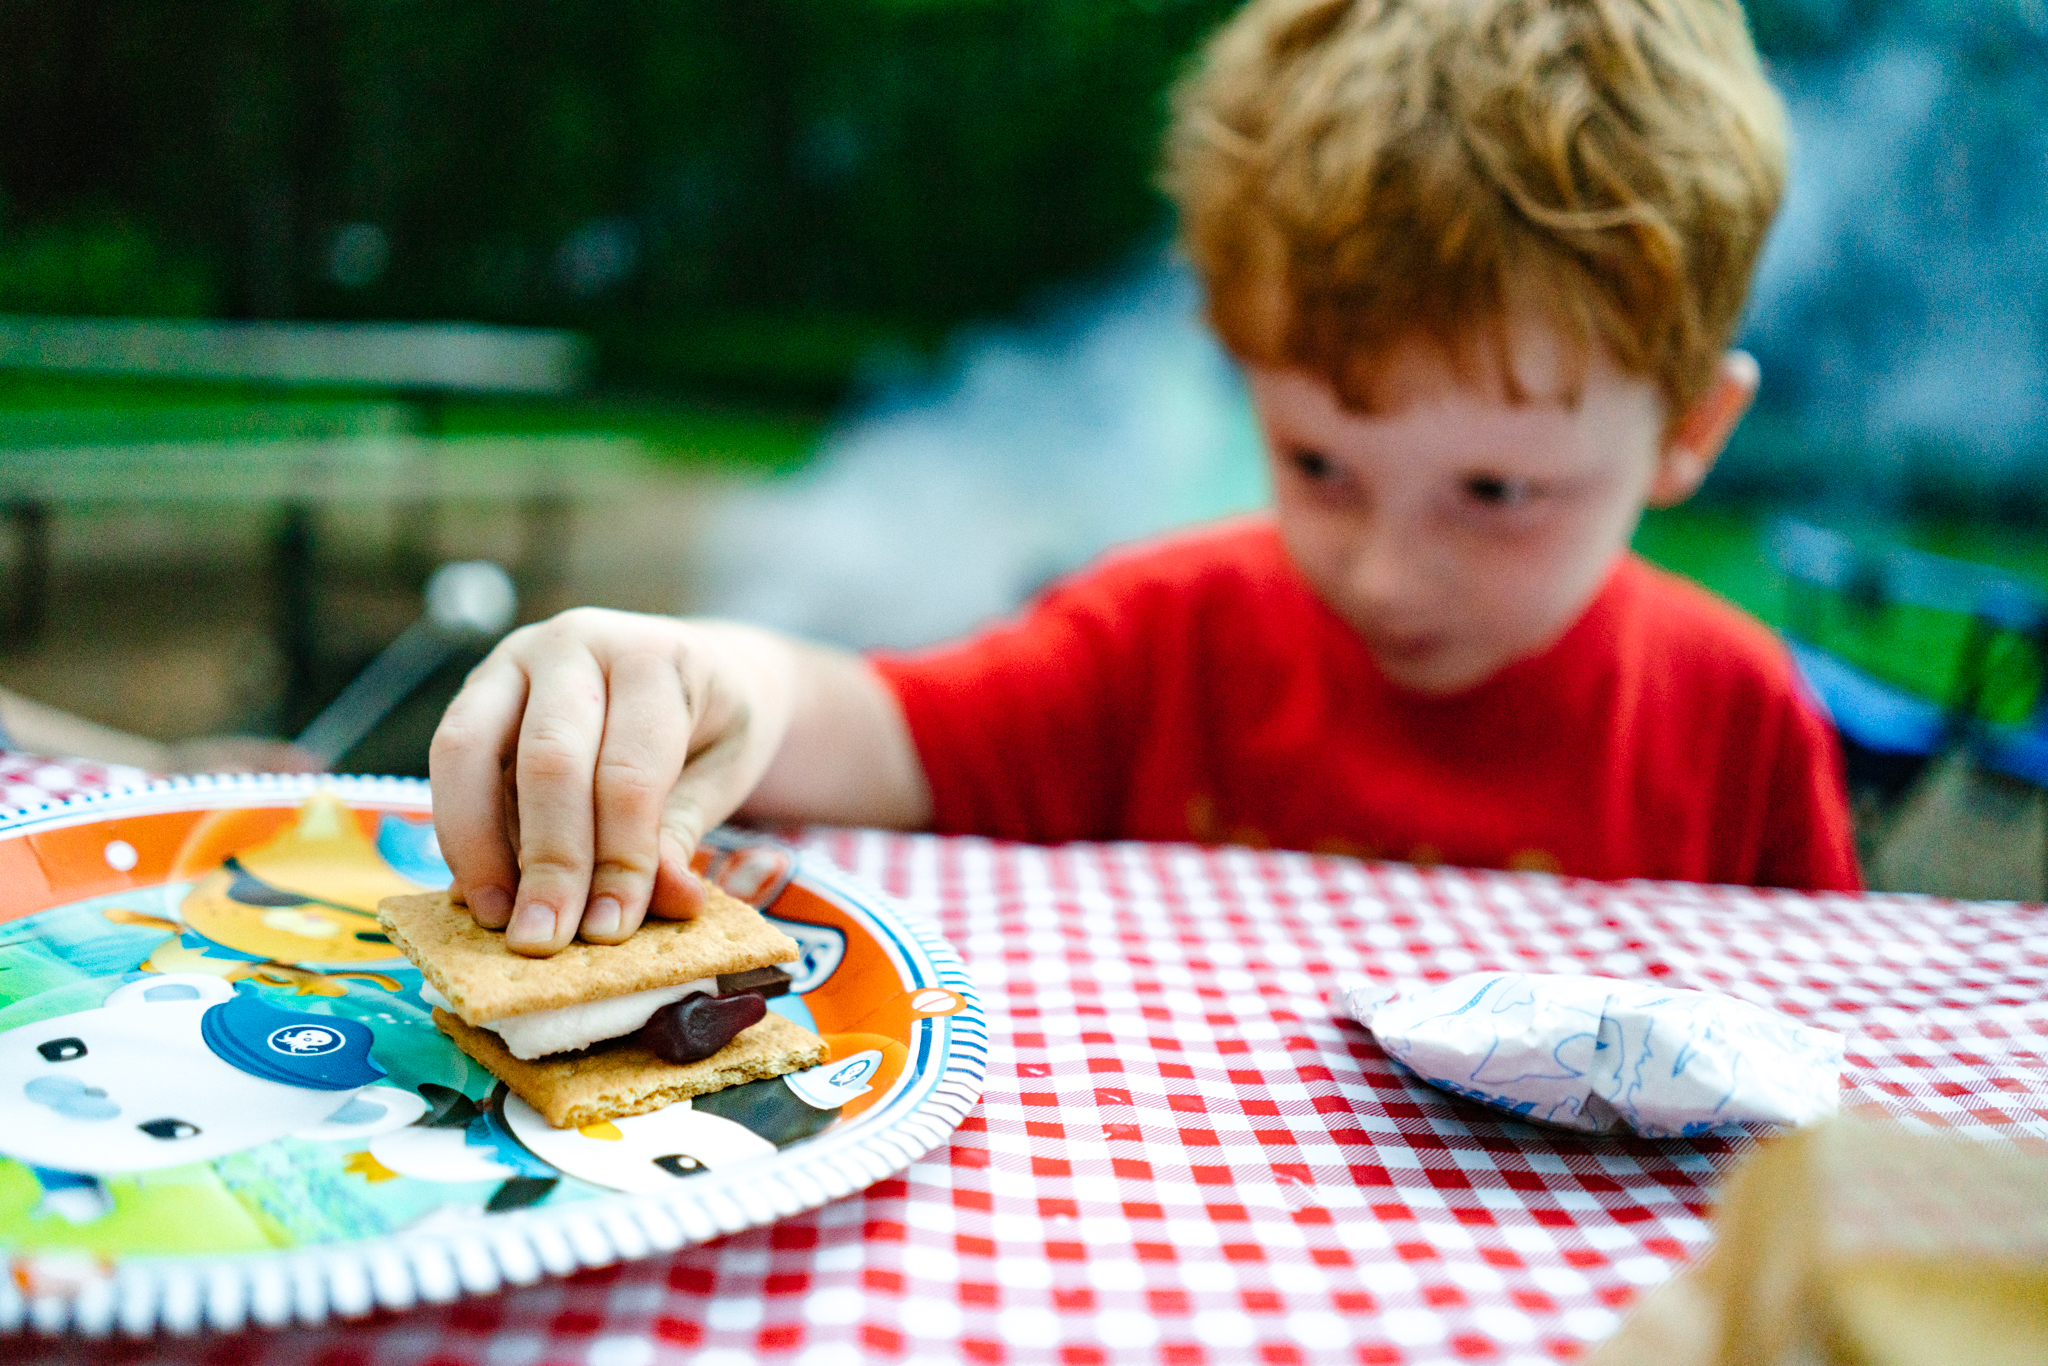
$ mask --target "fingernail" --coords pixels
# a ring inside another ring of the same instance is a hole
[[[619,934],[623,918],[622,906],[616,898],[607,895],[598,897],[591,901],[584,914],[582,925],[582,933],[585,938],[616,938]]]
[[[552,908],[537,902],[529,902],[512,917],[507,933],[508,941],[532,944],[549,943],[555,936],[556,916]]]
[[[482,886],[470,890],[466,895],[467,903],[478,923],[488,928],[493,928],[504,925],[510,917],[512,902],[510,894],[502,888],[494,886]]]

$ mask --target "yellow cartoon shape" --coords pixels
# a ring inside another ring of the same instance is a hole
[[[356,817],[333,793],[321,790],[308,799],[283,826],[256,843],[216,856],[221,861],[199,875],[178,907],[183,924],[152,953],[144,968],[159,972],[205,972],[230,978],[258,977],[280,985],[296,984],[302,993],[334,994],[338,989],[308,969],[342,969],[353,965],[391,962],[398,957],[376,920],[376,906],[383,897],[426,890],[392,870]],[[374,973],[369,975],[393,991],[399,984]]]

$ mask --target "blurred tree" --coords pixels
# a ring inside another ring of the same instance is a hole
[[[612,376],[831,392],[875,341],[929,337],[966,318],[1004,311],[1046,284],[1098,270],[1164,226],[1164,210],[1150,186],[1166,86],[1185,55],[1233,5],[1224,0],[373,0],[0,0],[0,174],[8,215],[0,243],[0,307],[176,312],[210,303],[232,316],[445,317],[578,325],[595,333]],[[204,289],[19,288],[9,254],[87,223],[118,224]]]

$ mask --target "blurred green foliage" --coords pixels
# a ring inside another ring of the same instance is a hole
[[[1165,209],[1150,185],[1167,84],[1230,0],[457,0],[45,0],[0,6],[0,176],[0,310],[467,319],[580,326],[596,336],[608,377],[825,397],[877,343],[922,347],[963,319],[1004,313],[1049,284],[1097,272],[1165,230]]]
[[[29,227],[0,238],[0,309],[21,312],[101,315],[206,316],[217,306],[213,272],[198,252],[172,250],[131,220],[88,218]]]
[[[1231,0],[191,0],[37,0],[0,9],[0,310],[262,317],[445,318],[576,326],[594,335],[610,382],[829,401],[868,354],[924,350],[962,320],[1005,314],[1043,289],[1104,270],[1167,232],[1168,211],[1151,185],[1167,86]],[[1795,59],[1848,43],[1916,0],[1764,0],[1751,8],[1766,51]]]
[[[1852,603],[1795,603],[1794,587],[1772,562],[1768,545],[1773,508],[1742,504],[1692,505],[1648,511],[1634,537],[1633,548],[1650,560],[1701,583],[1777,628],[1800,620],[1801,631],[1816,643],[1877,677],[1944,704],[1954,698],[1971,622],[1962,614],[1891,604],[1880,610],[1858,611]],[[2048,545],[2035,529],[1922,516],[1872,530],[1871,544],[1894,544],[2000,569],[2036,586],[2048,589]],[[2014,640],[2000,640],[1982,706],[1988,719],[2016,723],[2030,714],[2039,696],[2042,681]]]

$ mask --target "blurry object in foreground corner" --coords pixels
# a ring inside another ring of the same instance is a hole
[[[374,659],[295,739],[295,746],[331,766],[367,735],[388,713],[463,646],[486,646],[505,633],[516,617],[517,593],[509,573],[490,561],[465,561],[443,565],[427,580],[424,613]]]
[[[911,647],[953,637],[1018,606],[1029,594],[1118,542],[1260,506],[1266,497],[1262,446],[1241,378],[1201,321],[1199,289],[1185,265],[1161,257],[1120,282],[1083,294],[1029,325],[966,332],[956,341],[943,375],[886,389],[829,439],[813,463],[792,479],[735,493],[706,520],[700,576],[706,587],[695,608],[850,646]]]
[[[1986,899],[2048,899],[2048,594],[1988,567],[1897,547],[1867,548],[1834,531],[1787,519],[1772,530],[1773,557],[1793,589],[1787,617],[1790,648],[1803,676],[1827,707],[1842,738],[1865,873],[1874,888]],[[1897,639],[1953,640],[1941,657],[1900,658]],[[1911,631],[1889,629],[1908,618]]]
[[[1587,1366],[2033,1366],[2048,1359],[2048,1155],[2005,1145],[1844,1120],[1769,1142],[1730,1177],[1715,1214],[1716,1239],[1701,1261],[1649,1295]]]

